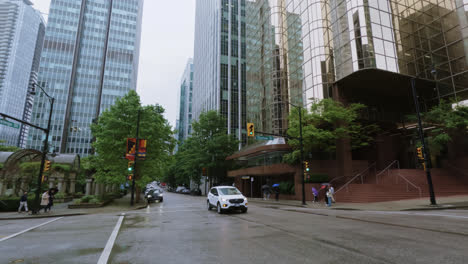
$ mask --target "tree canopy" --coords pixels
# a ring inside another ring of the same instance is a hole
[[[289,127],[287,134],[295,139],[289,139],[288,144],[293,148],[293,152],[285,156],[285,162],[294,163],[298,161],[300,156],[300,143],[299,139],[300,133],[299,111],[302,111],[303,144],[305,153],[319,152],[334,153],[336,149],[336,141],[339,139],[350,139],[352,149],[357,149],[369,146],[374,139],[374,135],[379,129],[378,125],[365,123],[360,118],[360,112],[367,107],[362,104],[352,104],[345,106],[339,102],[329,99],[323,99],[312,104],[310,110],[300,109],[295,108],[291,113],[289,119]]]
[[[190,180],[200,183],[202,168],[206,168],[210,177],[216,182],[222,182],[231,163],[226,161],[226,157],[235,152],[238,148],[239,141],[232,135],[227,135],[226,121],[217,111],[209,111],[201,114],[198,120],[192,123],[193,132],[189,138],[182,142],[177,153],[173,156],[172,166],[167,172],[167,176],[166,180],[172,185],[181,184],[188,184]]]
[[[146,160],[137,162],[136,173],[135,177],[139,186],[143,186],[147,183],[153,180],[160,179],[163,175],[164,168],[173,149],[175,141],[172,136],[173,132],[167,120],[163,117],[164,109],[159,105],[154,105],[142,106],[138,94],[134,91],[130,91],[127,95],[116,101],[114,105],[102,113],[97,122],[91,126],[93,135],[96,139],[93,145],[96,155],[89,158],[84,162],[85,170],[95,172],[94,177],[98,182],[113,183],[122,183],[126,181],[128,160],[124,159],[126,151],[126,144],[127,138],[136,138],[137,120],[138,111],[140,111],[140,122],[139,139],[147,139],[147,151]]]

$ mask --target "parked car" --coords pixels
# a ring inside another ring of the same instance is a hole
[[[181,192],[179,193],[186,194],[190,194],[190,189],[184,188],[186,189],[181,190]]]
[[[217,186],[212,188],[211,188],[207,198],[207,209],[210,210],[214,207],[218,210],[216,211],[220,214],[226,211],[231,210],[239,210],[243,213],[246,213],[248,209],[248,201],[246,197],[235,187],[231,186]]]
[[[187,188],[184,186],[178,186],[175,191],[177,193],[183,193],[181,192]]]
[[[163,202],[163,194],[162,190],[158,189],[154,189],[156,190],[151,190],[146,194],[145,195],[148,202],[148,203],[156,201]]]

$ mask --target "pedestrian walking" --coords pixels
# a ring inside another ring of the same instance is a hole
[[[51,210],[52,205],[53,207],[53,203],[55,192],[55,190],[54,189],[50,189],[49,192],[49,201],[46,207],[49,211],[50,212]]]
[[[331,201],[331,197],[332,195],[330,189],[328,189],[326,193],[327,205],[329,207],[331,207],[332,202]]]
[[[27,197],[27,192],[23,192],[25,193],[21,196],[20,200],[20,204],[18,209],[18,213],[21,213],[21,211],[23,207],[25,208],[25,212],[28,212]]]
[[[41,206],[44,210],[44,212],[47,212],[47,210],[49,202],[49,191],[47,191],[42,194],[41,204],[40,204]]]
[[[335,197],[334,199],[335,191],[333,186],[330,186],[331,198],[332,203],[335,203]]]
[[[314,202],[318,202],[318,197],[319,193],[315,187],[312,187],[312,191],[314,198],[313,202],[316,203]]]
[[[278,201],[279,199],[280,190],[279,189],[279,184],[274,184],[273,186],[273,190],[275,193],[275,200]]]
[[[271,193],[271,189],[269,185],[266,184],[262,186],[263,195],[263,199],[265,200],[269,200]]]

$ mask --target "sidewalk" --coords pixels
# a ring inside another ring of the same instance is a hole
[[[130,207],[130,193],[122,198],[116,199],[109,204],[103,207],[96,208],[76,209],[68,209],[68,204],[73,203],[61,203],[55,204],[52,208],[51,212],[44,213],[42,209],[38,215],[32,215],[30,210],[28,213],[22,212],[23,213],[11,212],[0,212],[0,220],[25,219],[45,218],[54,217],[71,216],[91,214],[106,213],[116,213],[124,211],[129,211],[141,209],[146,207],[146,202],[141,202],[138,204],[134,204],[134,206]]]
[[[399,211],[422,210],[430,210],[453,209],[468,208],[468,198],[467,194],[462,196],[436,197],[437,205],[431,207],[429,197],[417,199],[393,201],[388,202],[366,203],[333,203],[331,207],[326,207],[324,202],[313,203],[312,201],[306,201],[307,205],[302,205],[302,201],[292,200],[279,200],[278,202],[273,199],[265,201],[260,198],[248,198],[250,203],[261,204],[267,207],[270,206],[289,206],[311,208],[342,210],[358,210],[381,211]]]

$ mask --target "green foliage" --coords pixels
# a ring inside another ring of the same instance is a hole
[[[304,181],[307,183],[321,183],[328,182],[329,180],[329,175],[325,174],[315,173],[311,174],[310,175],[310,176],[305,178],[307,179]]]
[[[138,186],[143,186],[152,181],[162,178],[166,166],[174,146],[171,128],[167,120],[163,117],[164,109],[158,105],[141,106],[139,95],[134,91],[130,91],[127,95],[116,101],[116,103],[107,110],[102,113],[97,123],[91,126],[92,132],[96,139],[93,145],[97,154],[88,158],[85,162],[83,166],[88,172],[95,172],[94,177],[98,182],[120,184],[126,182],[128,160],[121,158],[125,155],[126,149],[126,142],[127,138],[134,138],[136,135],[137,114],[139,109],[141,112],[139,138],[147,140],[147,150],[146,161],[137,161],[136,174],[136,178]]]
[[[97,197],[93,195],[87,195],[83,196],[80,200],[81,200],[81,203],[87,203],[91,200],[93,199],[97,199]]]
[[[39,171],[41,162],[24,162],[19,165],[19,166],[22,172],[25,173],[35,173]]]
[[[379,127],[375,124],[368,124],[359,119],[361,111],[367,107],[362,104],[352,104],[348,106],[344,106],[339,102],[329,99],[324,99],[311,105],[310,113],[301,108],[303,131],[304,153],[320,151],[328,153],[334,153],[336,149],[336,141],[339,139],[350,139],[352,149],[357,149],[369,146],[374,140],[375,134],[379,131]],[[288,135],[297,138],[299,138],[300,134],[299,109],[295,108],[291,113],[289,119],[289,124]],[[284,160],[289,163],[298,163],[300,154],[300,139],[290,139],[287,143],[295,149],[292,153],[285,155]]]
[[[288,195],[296,193],[295,192],[294,183],[292,182],[280,182],[279,185],[280,194],[288,194]]]
[[[0,140],[0,152],[14,152],[20,149],[21,148],[19,148],[15,146],[7,146],[3,144],[7,141],[3,140]]]
[[[2,169],[4,165],[3,163],[0,163],[0,169]]]
[[[17,211],[19,206],[20,200],[20,198],[18,197],[0,197],[0,212]],[[29,203],[28,205],[30,206]]]
[[[51,165],[52,170],[55,171],[63,173],[66,173],[70,171],[71,170],[71,166],[67,164],[59,164],[55,163]]]
[[[430,149],[432,154],[438,155],[447,145],[455,135],[466,136],[468,127],[468,106],[458,105],[453,109],[452,104],[450,101],[441,100],[440,104],[436,105],[429,111],[425,113],[421,113],[421,117],[425,125],[428,126],[435,127],[426,134]],[[416,122],[418,118],[414,115],[410,115],[406,117],[411,121]]]
[[[200,182],[202,169],[203,167],[207,168],[209,177],[213,178],[215,182],[222,182],[228,169],[231,165],[231,162],[226,161],[226,157],[234,153],[238,148],[239,143],[235,136],[227,134],[226,123],[225,119],[216,111],[209,111],[201,114],[198,120],[192,123],[193,132],[190,137],[183,142],[178,151],[170,161],[171,165],[166,172],[165,180],[169,185],[173,186],[181,184],[188,184],[192,180],[198,183]]]
[[[61,192],[56,193],[54,196],[56,199],[64,199],[65,197],[65,193]]]

